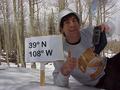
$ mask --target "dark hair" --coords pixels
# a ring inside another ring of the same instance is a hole
[[[73,13],[71,13],[67,15],[62,18],[60,24],[60,28],[61,28],[63,28],[64,21],[66,21],[66,18],[73,16],[75,16],[76,20],[77,18],[78,23],[80,23],[79,19],[77,15]],[[61,33],[61,29],[60,30]]]

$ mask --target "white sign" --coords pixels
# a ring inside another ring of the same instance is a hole
[[[33,62],[48,61],[53,61],[60,60],[64,60],[63,48],[62,37],[61,35],[52,35],[50,36],[44,36],[34,37],[26,38],[25,41],[25,61],[28,62]]]

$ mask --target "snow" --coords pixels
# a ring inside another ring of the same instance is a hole
[[[53,82],[52,72],[54,68],[52,64],[53,63],[50,63],[45,66],[45,75],[46,79],[45,82],[45,86],[40,86],[40,78],[39,80],[40,74],[40,69],[35,69],[25,68],[19,67],[19,68],[12,64],[13,65],[9,67],[5,64],[0,65],[0,90],[100,90],[92,87],[88,87],[81,84],[76,81],[71,77],[70,78],[70,86],[69,88],[59,87],[54,85]]]

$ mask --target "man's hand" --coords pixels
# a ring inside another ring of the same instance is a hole
[[[61,69],[61,73],[65,76],[70,75],[70,74],[77,65],[77,61],[73,56],[72,58],[71,53],[69,49],[68,54],[67,61],[65,62]]]
[[[103,31],[108,32],[109,32],[109,28],[110,29],[108,25],[103,23],[103,24],[97,26],[101,28],[100,30],[103,32]]]

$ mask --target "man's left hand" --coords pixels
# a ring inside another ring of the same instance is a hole
[[[103,24],[97,26],[100,27],[102,32],[104,32],[102,31],[108,32],[110,28],[109,27],[108,25],[103,23]]]

